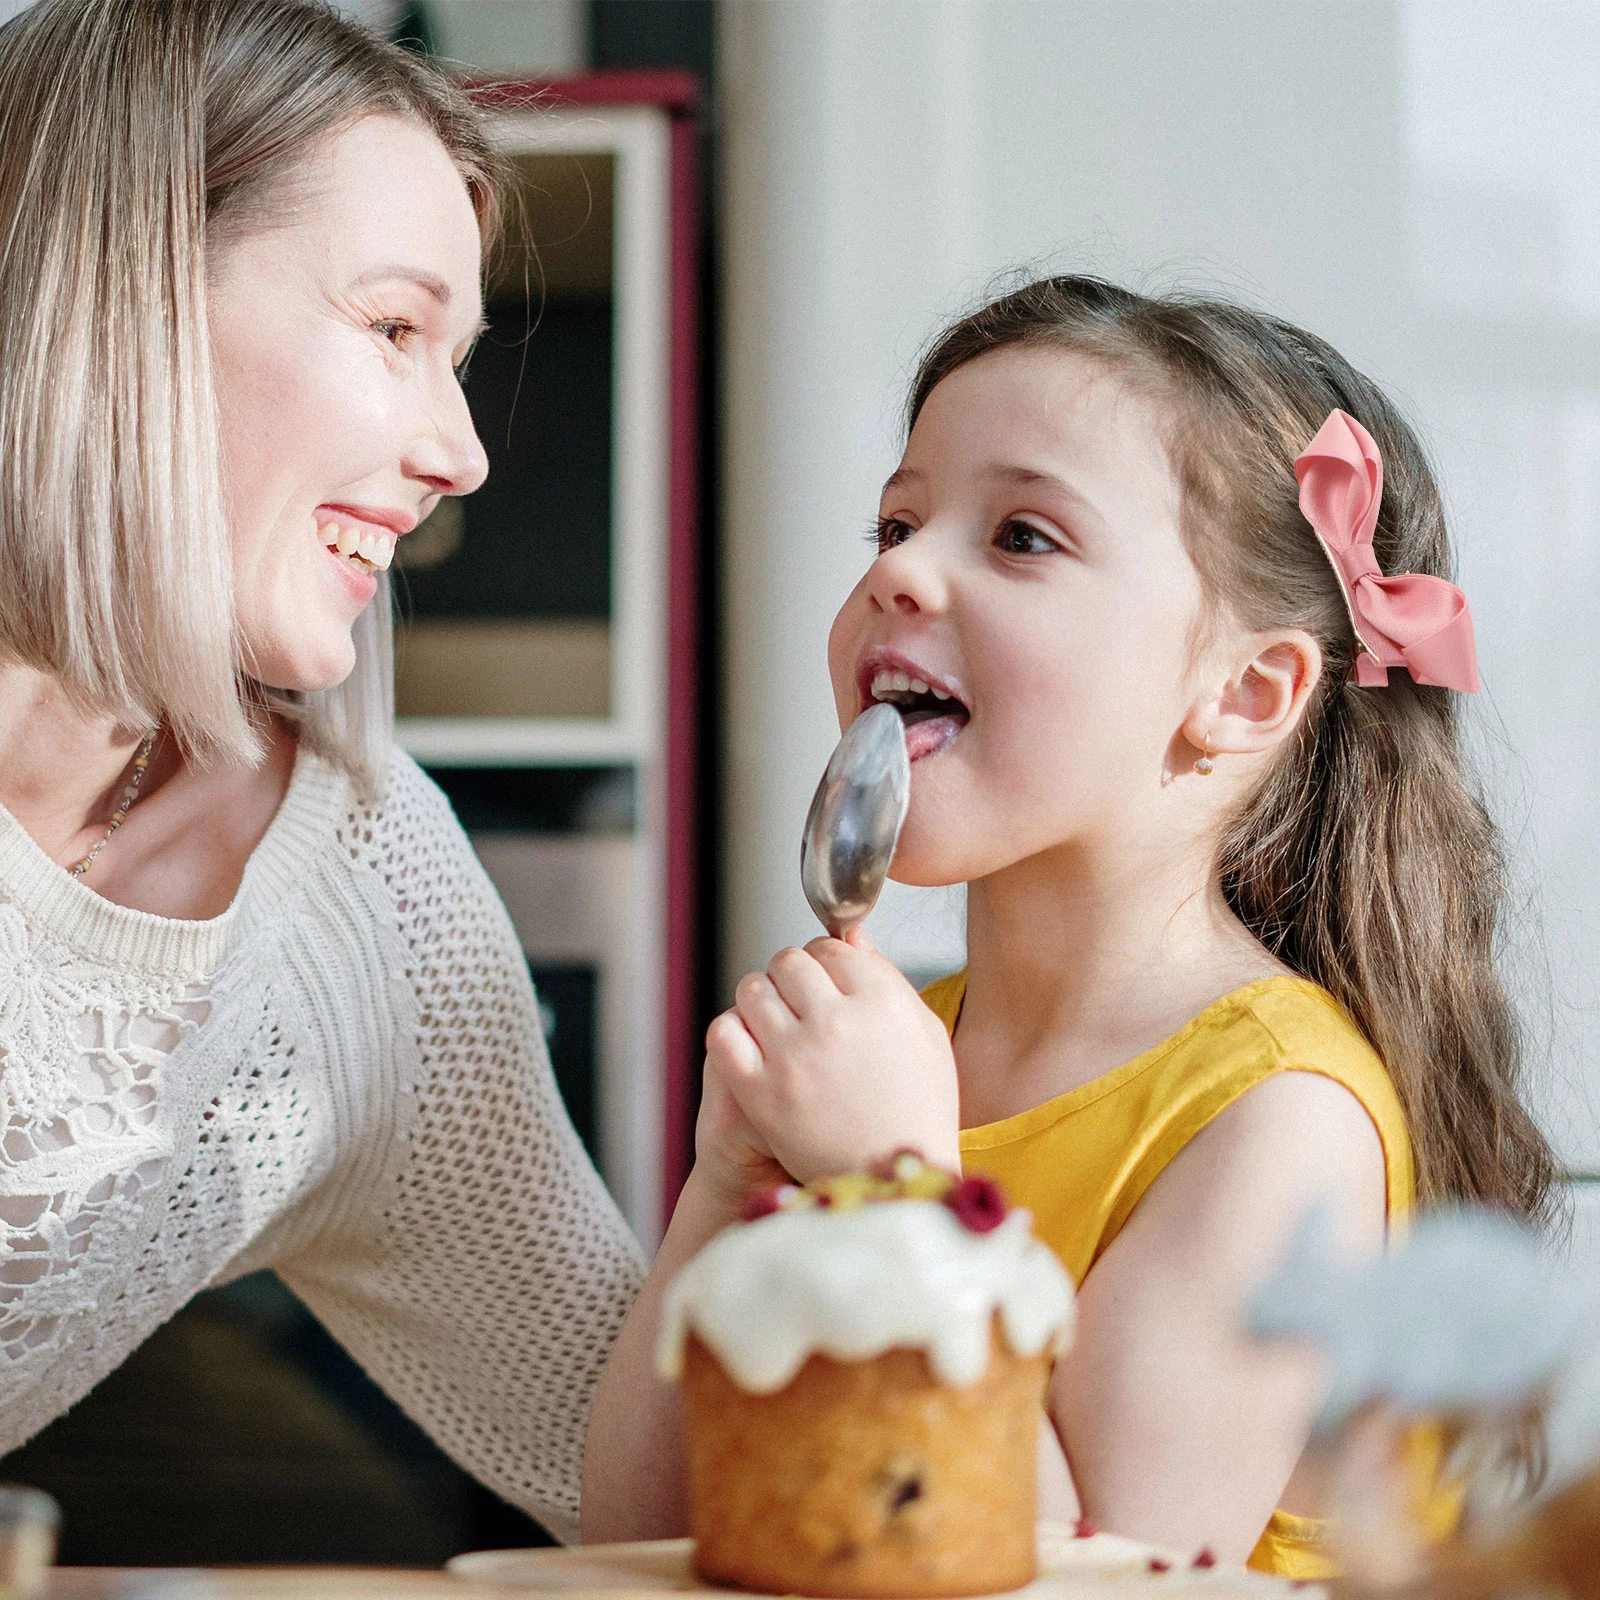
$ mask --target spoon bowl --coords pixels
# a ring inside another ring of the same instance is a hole
[[[876,704],[854,719],[835,749],[810,805],[801,842],[801,881],[807,902],[832,937],[841,937],[864,920],[876,902],[891,865],[909,804],[910,765],[902,719],[893,705]]]

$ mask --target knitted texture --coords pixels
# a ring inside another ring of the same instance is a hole
[[[199,1289],[272,1266],[382,1386],[467,1470],[565,1539],[575,1538],[585,1424],[600,1369],[643,1277],[641,1254],[572,1131],[548,1065],[532,985],[511,923],[441,793],[398,751],[382,805],[359,807],[343,773],[302,749],[290,788],[227,913],[211,922],[176,922],[110,904],[67,875],[0,809],[0,1453],[15,1447],[87,1392]]]

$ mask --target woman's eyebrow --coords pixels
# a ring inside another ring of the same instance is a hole
[[[421,269],[401,264],[392,264],[373,268],[360,275],[356,281],[358,286],[366,286],[376,282],[397,279],[413,283],[438,302],[441,308],[448,309],[453,299],[453,290],[445,279]],[[490,326],[488,318],[481,309],[477,320],[467,336],[467,340],[477,340]]]

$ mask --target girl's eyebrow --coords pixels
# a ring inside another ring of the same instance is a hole
[[[1068,481],[1053,473],[1013,464],[996,464],[985,469],[984,476],[1021,487],[1042,486],[1068,499],[1097,517],[1101,516],[1100,510],[1090,498]]]
[[[982,476],[1019,487],[1041,486],[1063,497],[1102,521],[1104,516],[1092,500],[1068,481],[1053,473],[1016,464],[996,463],[984,469]],[[901,466],[885,481],[883,493],[899,488],[925,482],[925,475],[916,468]]]

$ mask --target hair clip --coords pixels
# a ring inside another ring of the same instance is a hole
[[[1359,687],[1387,687],[1389,668],[1405,668],[1416,682],[1475,693],[1480,689],[1470,608],[1460,588],[1441,577],[1410,573],[1384,577],[1372,544],[1382,496],[1382,462],[1376,443],[1360,422],[1336,408],[1293,465],[1299,486],[1299,505],[1335,571],[1356,641],[1355,678]]]

